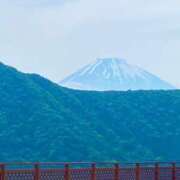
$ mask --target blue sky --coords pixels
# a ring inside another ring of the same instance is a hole
[[[16,67],[23,71],[38,73],[55,81],[59,81],[67,75],[84,65],[94,60],[98,57],[118,57],[127,59],[129,63],[138,65],[179,87],[180,87],[180,30],[180,13],[179,9],[180,5],[180,0],[86,0],[0,0],[0,58],[2,62]]]

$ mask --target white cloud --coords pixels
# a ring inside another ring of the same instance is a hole
[[[26,71],[34,71],[46,75],[52,79],[56,80],[60,79],[70,72],[98,56],[104,56],[109,54],[127,57],[131,61],[144,67],[158,74],[164,78],[174,83],[180,83],[176,78],[176,74],[180,72],[177,69],[177,63],[180,67],[179,59],[180,31],[180,25],[179,23],[180,13],[179,9],[180,5],[180,0],[153,0],[149,1],[145,0],[73,0],[66,1],[58,0],[41,0],[37,1],[33,0],[5,0],[0,2],[0,37],[1,41],[0,46],[0,55],[6,58],[5,62],[16,66]],[[166,71],[170,67],[174,68],[172,72]],[[173,56],[172,62],[168,61],[171,56]]]
[[[72,1],[70,0],[37,0],[39,1],[35,0],[6,0],[6,4],[10,4],[13,5],[11,4],[18,6],[22,6],[29,7],[27,6],[34,7],[36,6],[41,7],[50,6],[57,5],[61,5],[67,2],[68,1]]]

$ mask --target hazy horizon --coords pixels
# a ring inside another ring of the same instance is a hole
[[[29,0],[24,1],[18,0],[4,0],[0,2],[0,21],[1,25],[0,34],[1,41],[0,46],[0,60],[4,63],[15,67],[22,71],[36,73],[40,74],[56,82],[58,82],[76,70],[98,58],[105,57],[116,57],[126,59],[128,63],[136,65],[156,75],[174,85],[180,88],[180,73],[179,69],[180,65],[180,55],[179,51],[180,41],[180,26],[179,22],[180,14],[179,8],[180,2],[177,0],[168,0],[165,2],[161,0],[146,2],[142,0],[114,0],[110,1],[96,0],[39,0],[41,1]]]

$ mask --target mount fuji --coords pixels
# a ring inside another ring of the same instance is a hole
[[[60,82],[60,85],[66,87],[74,89],[85,90],[107,91],[112,90],[123,90],[121,91],[130,90],[153,90],[176,89],[172,85],[167,82],[162,80],[158,77],[136,66],[128,64],[125,59],[111,58],[103,58],[101,59],[97,59],[95,62],[88,65],[84,67],[78,71],[74,73]]]

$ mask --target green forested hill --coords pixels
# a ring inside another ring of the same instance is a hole
[[[76,91],[63,88],[37,75],[21,73],[10,67],[0,64],[0,161],[103,161],[118,160],[122,161],[173,160],[180,160],[180,147],[179,143],[180,135],[180,91],[144,91],[112,92],[94,92]]]

